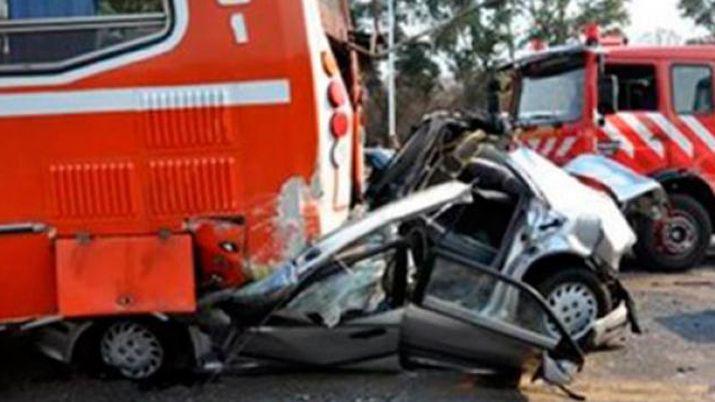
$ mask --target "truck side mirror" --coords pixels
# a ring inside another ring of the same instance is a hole
[[[611,114],[618,111],[619,95],[619,85],[617,76],[613,75],[604,75],[599,78],[598,85],[598,112],[602,115]]]

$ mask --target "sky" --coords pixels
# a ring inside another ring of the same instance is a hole
[[[677,7],[678,0],[631,0],[628,7],[631,15],[631,24],[626,31],[629,38],[633,43],[639,43],[652,42],[655,32],[659,29],[663,29],[673,31],[681,40],[685,40],[705,35],[705,31],[701,28],[696,28],[692,22],[681,17]]]

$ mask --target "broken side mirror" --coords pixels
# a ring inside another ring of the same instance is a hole
[[[619,85],[617,76],[613,75],[602,75],[598,81],[598,107],[597,107],[599,114],[603,116],[608,114],[612,114],[618,111],[619,95]]]

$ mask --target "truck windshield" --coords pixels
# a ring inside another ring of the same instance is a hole
[[[574,121],[581,117],[584,104],[583,97],[583,91],[585,80],[585,68],[581,66],[571,66],[565,69],[541,71],[531,74],[531,71],[523,71],[520,86],[520,90],[518,102],[518,123],[527,124]]]

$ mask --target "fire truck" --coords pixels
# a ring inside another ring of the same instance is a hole
[[[666,212],[659,218],[638,216],[632,219],[639,239],[634,251],[645,268],[672,271],[688,269],[702,260],[710,243],[715,215],[715,107],[713,99],[713,75],[715,46],[650,47],[630,46],[622,38],[601,36],[596,28],[590,27],[586,33],[586,43],[552,48],[526,55],[507,67],[511,81],[510,112],[521,129],[520,142],[534,149],[558,164],[564,165],[579,155],[590,153],[603,154],[641,174],[657,179],[667,192],[670,200]]]
[[[268,270],[315,238],[344,223],[362,178],[358,56],[347,45],[352,28],[345,0],[252,1],[248,0],[61,0],[0,0],[0,185],[4,190],[0,208],[0,322],[4,329],[29,329],[60,322],[43,334],[43,351],[66,362],[82,352],[107,365],[124,367],[123,375],[142,379],[159,370],[177,349],[197,350],[196,335],[173,318],[195,312],[199,294],[237,285],[265,276]]]

